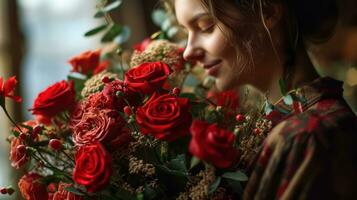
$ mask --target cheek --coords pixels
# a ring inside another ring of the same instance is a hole
[[[229,46],[227,41],[223,34],[222,34],[220,30],[216,30],[210,37],[206,42],[207,47],[206,48],[212,55],[223,58],[228,54],[225,53],[229,52],[230,46]]]

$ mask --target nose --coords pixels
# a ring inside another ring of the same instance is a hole
[[[183,58],[187,61],[198,61],[203,57],[204,53],[204,49],[197,44],[197,41],[193,40],[193,38],[189,37],[188,40],[186,47],[183,53]]]

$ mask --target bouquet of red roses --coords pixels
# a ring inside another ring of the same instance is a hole
[[[243,114],[244,110],[239,106],[239,97],[233,92],[212,93],[207,86],[199,81],[200,68],[194,67],[195,63],[182,60],[182,48],[165,40],[146,40],[133,52],[129,65],[117,60],[118,54],[104,55],[100,50],[84,52],[70,60],[73,72],[68,79],[53,84],[39,94],[30,110],[37,119],[15,125],[9,138],[11,145],[10,157],[12,166],[18,169],[23,168],[26,173],[19,181],[18,186],[24,199],[38,200],[47,199],[226,199],[239,196],[242,190],[241,183],[247,180],[244,170],[249,163],[249,155],[264,137],[270,126],[269,122],[251,113]],[[13,76],[2,87],[2,78],[0,82],[1,105],[5,110],[5,97],[10,97],[18,101],[22,99],[13,95],[16,81]],[[2,193],[13,193],[13,188],[2,188]]]
[[[39,94],[30,110],[36,119],[17,124],[6,111],[5,98],[11,98],[17,102],[22,100],[13,94],[17,82],[14,76],[4,82],[0,76],[0,104],[7,116],[14,125],[8,140],[11,144],[10,154],[11,166],[26,173],[18,180],[18,187],[23,197],[28,200],[101,199],[232,199],[240,196],[247,177],[244,172],[251,164],[252,159],[271,126],[270,122],[262,118],[258,113],[246,108],[235,92],[211,92],[212,79],[204,76],[202,68],[196,67],[196,63],[185,61],[182,56],[183,48],[176,44],[162,39],[147,39],[134,47],[135,51],[129,54],[118,46],[109,51],[101,50],[85,52],[69,60],[73,70],[67,79],[53,84]],[[84,34],[88,36],[103,30],[107,31],[103,36],[102,41],[121,40],[126,37],[125,27],[116,24],[109,20],[108,13],[120,5],[121,0],[102,5],[95,17],[105,17],[107,23]],[[164,29],[153,38],[164,38],[177,30],[167,25],[169,19],[161,12],[153,15],[155,20]],[[1,194],[11,194],[16,191],[11,186],[0,188]]]

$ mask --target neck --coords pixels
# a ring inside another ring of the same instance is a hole
[[[291,69],[290,75],[285,81],[286,86],[288,91],[310,82],[319,77],[315,69],[312,64],[310,59],[303,45],[297,49],[295,61]],[[281,64],[276,64],[276,62],[270,62],[275,64],[275,66],[270,66],[266,68],[270,69],[264,73],[261,77],[267,77],[259,82],[261,82],[259,89],[266,94],[266,96],[270,102],[274,103],[278,101],[282,96],[279,84],[279,79],[284,78],[284,66]],[[268,75],[271,74],[271,76]]]

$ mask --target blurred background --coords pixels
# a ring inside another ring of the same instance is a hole
[[[15,74],[21,87],[17,88],[24,100],[22,104],[13,104],[9,100],[7,106],[11,115],[19,122],[31,119],[28,111],[38,93],[51,84],[64,79],[70,70],[70,66],[66,61],[71,57],[87,50],[94,50],[101,47],[100,37],[83,37],[85,32],[101,24],[100,20],[92,18],[96,11],[96,0],[0,0],[0,76],[7,78]],[[345,90],[344,96],[356,113],[357,109],[357,0],[338,0],[341,11],[341,18],[334,37],[327,43],[312,48],[310,54],[320,74],[330,76],[345,82],[344,86]],[[151,13],[153,9],[158,7],[158,0],[124,0],[120,9],[112,14],[114,20],[127,25],[131,28],[131,37],[126,45],[129,47],[147,37],[158,30],[151,21]],[[0,114],[0,187],[10,185],[18,185],[14,181],[18,175],[12,170],[8,160],[9,154],[9,144],[5,141],[11,127],[1,109]],[[0,199],[20,199],[16,194],[12,196],[0,195]]]

